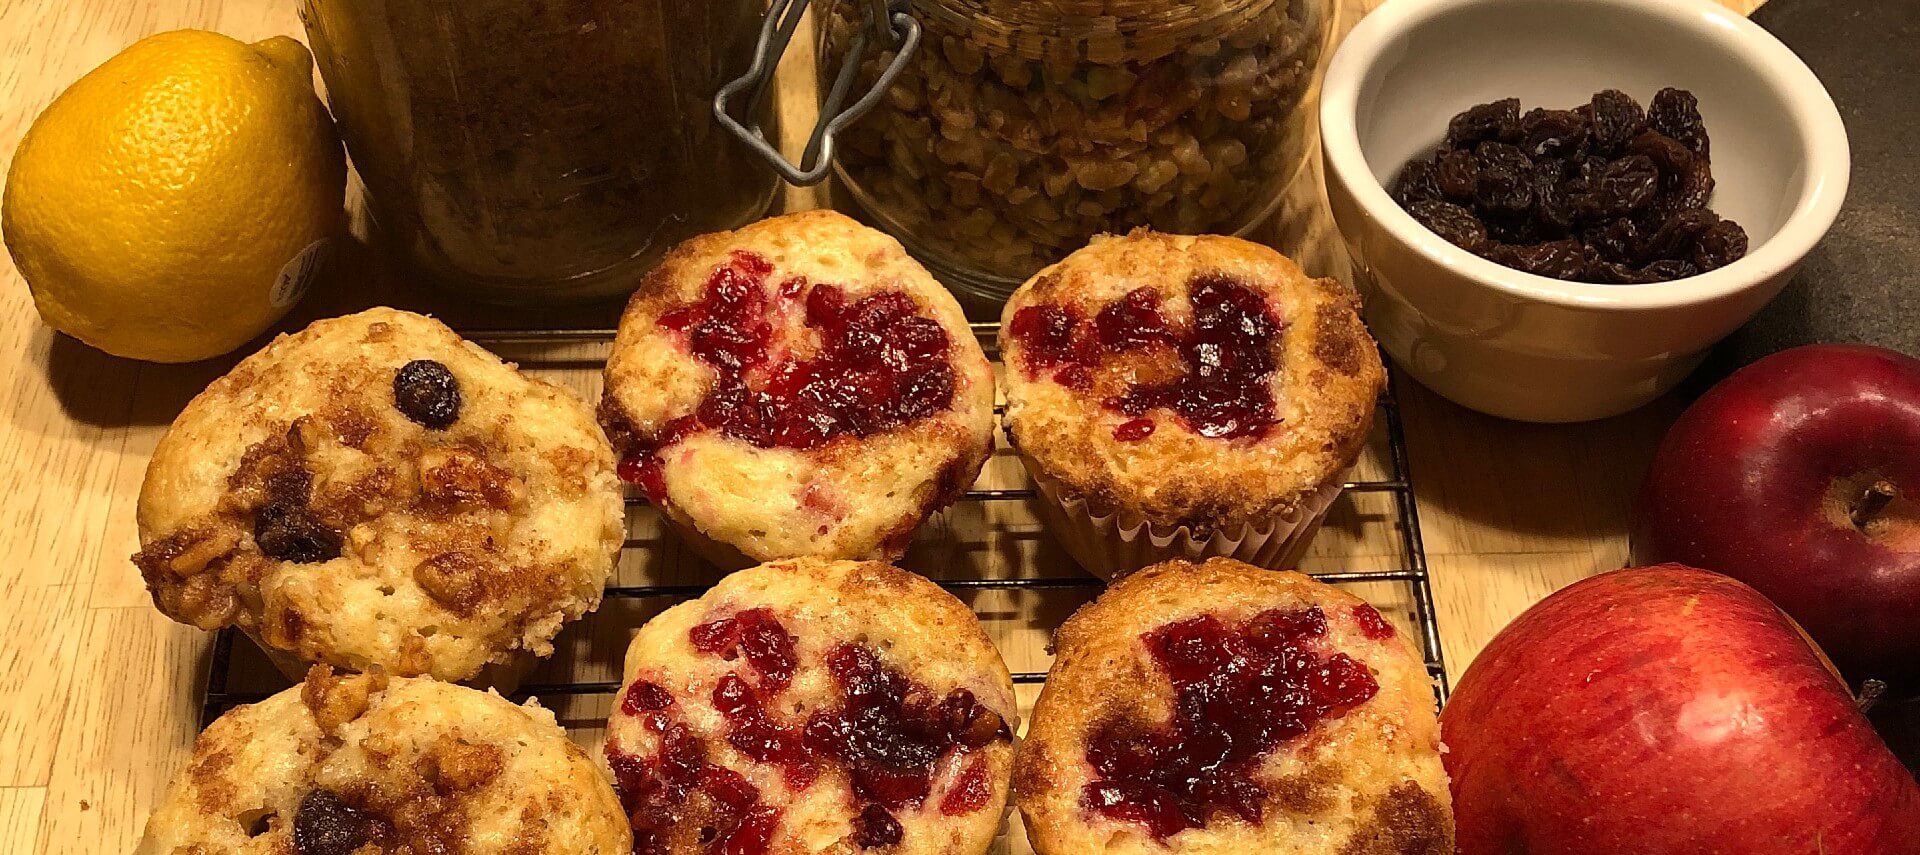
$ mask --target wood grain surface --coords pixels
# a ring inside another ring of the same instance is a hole
[[[209,637],[158,615],[127,557],[137,548],[133,507],[149,452],[179,408],[232,361],[161,367],[116,359],[52,333],[41,324],[11,263],[0,269],[0,509],[0,831],[0,852],[100,853],[130,850],[153,803],[186,754],[195,731]],[[1678,410],[1670,398],[1624,417],[1586,425],[1551,427],[1507,423],[1462,410],[1410,383],[1401,392],[1447,658],[1455,675],[1506,620],[1560,585],[1623,564],[1625,507],[1658,435]],[[69,83],[143,35],[183,27],[208,28],[250,41],[278,34],[302,35],[292,0],[0,0],[0,149],[7,159],[34,116]],[[1061,573],[1071,569],[1021,505],[964,508],[936,522],[907,562],[961,574]],[[459,319],[466,311],[396,280],[362,252],[348,253],[284,328],[380,302],[425,308]],[[1016,670],[1043,664],[1047,631],[1077,602],[989,591],[972,599]],[[1362,501],[1341,508],[1316,546],[1308,567],[1370,569],[1397,560],[1390,516]],[[1324,212],[1315,170],[1288,201],[1284,221],[1312,249],[1303,260],[1320,271],[1344,270],[1344,259]],[[611,602],[597,626],[622,628],[569,633],[563,667],[617,667],[608,657],[649,606]],[[642,519],[633,534],[643,545],[622,562],[622,579],[711,578]],[[803,62],[782,67],[789,126],[810,117],[812,82]],[[605,701],[560,705],[577,738],[592,742]],[[597,391],[598,377],[576,368],[547,371],[588,394]],[[1405,616],[1404,592],[1367,590],[1386,610]],[[1359,19],[1372,0],[1342,0],[1341,28]],[[808,207],[826,199],[815,191],[794,191],[787,206]],[[1002,458],[987,477],[1017,480],[1017,466]],[[1003,851],[1026,851],[1016,823]],[[1755,0],[1723,0],[1745,12]]]

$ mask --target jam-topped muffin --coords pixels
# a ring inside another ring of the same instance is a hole
[[[137,507],[142,550],[133,557],[163,613],[206,630],[235,624],[251,635],[297,680],[306,662],[452,680],[473,678],[491,663],[509,664],[551,651],[550,640],[563,624],[595,608],[623,538],[623,507],[611,450],[587,403],[563,389],[530,378],[430,318],[387,308],[316,322],[249,357],[190,402],[154,451]]]
[[[856,853],[966,855],[986,852],[998,831],[1007,801],[1017,712],[1008,670],[971,611],[930,581],[886,564],[804,558],[735,572],[702,598],[665,611],[642,628],[627,651],[626,683],[610,721],[606,752],[641,855]]]
[[[336,673],[316,665],[303,684],[224,715],[200,735],[190,759],[148,821],[137,855],[368,855],[440,853],[467,855],[628,855],[631,834],[604,771],[556,725],[553,714],[532,703],[519,707],[492,693],[430,680]]]
[[[1273,568],[1291,564],[1338,493],[1339,477],[1363,448],[1385,376],[1376,348],[1359,317],[1357,296],[1334,280],[1307,278],[1293,262],[1269,248],[1234,238],[1173,236],[1140,230],[1124,237],[1104,237],[1036,275],[1013,294],[1004,311],[1000,342],[1006,363],[1007,433],[1046,496],[1049,522],[1071,554],[1092,572],[1109,578],[1166,558],[1226,555]]]
[[[1056,634],[1056,655],[1017,761],[1015,788],[1030,840],[1039,855],[1094,855],[1098,853],[1298,853],[1302,855],[1451,855],[1453,837],[1449,790],[1441,762],[1431,683],[1414,649],[1377,610],[1360,599],[1296,573],[1265,570],[1217,557],[1197,566],[1178,560],[1130,574],[1068,620]]]
[[[702,236],[680,244],[644,282],[626,309],[608,365],[601,417],[622,456],[621,477],[638,484],[702,555],[725,567],[800,556],[885,559],[899,556],[924,518],[955,500],[975,480],[992,444],[993,372],[955,300],[892,239],[834,212],[814,211],[765,220],[737,231]]]

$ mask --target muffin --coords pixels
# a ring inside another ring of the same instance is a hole
[[[696,551],[727,569],[794,556],[891,560],[903,553],[915,528],[933,512],[953,502],[973,482],[992,447],[993,373],[958,304],[896,241],[834,212],[812,211],[769,219],[736,231],[696,237],[676,247],[640,286],[623,315],[607,369],[601,418],[622,457],[621,477],[639,484]]]
[[[1005,307],[999,343],[1006,362],[1007,433],[1044,495],[1041,510],[1069,553],[1091,572],[1109,579],[1160,560],[1222,555],[1273,568],[1293,566],[1339,490],[1340,478],[1364,446],[1386,376],[1375,345],[1359,318],[1357,295],[1332,279],[1308,279],[1292,261],[1268,248],[1236,238],[1173,236],[1138,230],[1124,237],[1104,237],[1036,275],[1017,290]]]
[[[632,840],[615,793],[587,753],[568,740],[551,713],[532,703],[519,707],[492,693],[423,679],[337,674],[316,665],[303,684],[224,715],[200,735],[190,760],[148,821],[137,855],[206,855],[210,853],[257,853],[261,855],[374,855],[378,853],[459,853],[474,855],[628,855]]]
[[[315,323],[249,357],[191,401],[156,447],[140,494],[137,517],[142,549],[133,557],[162,613],[206,630],[236,625],[255,638],[296,681],[307,662],[448,680],[472,679],[491,663],[511,665],[551,652],[550,640],[563,624],[596,608],[624,535],[623,504],[610,447],[585,402],[557,387],[529,378],[433,319],[387,308]]]
[[[1029,838],[1038,855],[1119,855],[1123,853],[1296,853],[1300,855],[1451,855],[1453,827],[1430,680],[1412,648],[1371,605],[1298,573],[1268,571],[1219,557],[1199,565],[1176,560],[1130,574],[1069,619],[1056,634],[1056,655],[1017,762],[1014,786]]]
[[[1017,710],[1008,670],[971,611],[929,580],[882,563],[802,558],[736,572],[701,599],[670,608],[641,628],[627,652],[625,684],[609,725],[606,754],[635,833],[635,852],[644,855],[744,852],[788,855],[882,851],[896,855],[978,855],[988,850],[1000,826],[1008,796]]]

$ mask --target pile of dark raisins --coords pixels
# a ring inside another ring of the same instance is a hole
[[[1706,208],[1714,186],[1709,157],[1709,140],[1693,94],[1669,87],[1655,94],[1648,109],[1618,90],[1596,93],[1590,103],[1568,110],[1533,109],[1522,115],[1518,98],[1478,105],[1452,118],[1444,143],[1431,158],[1409,162],[1393,189],[1393,196],[1416,220],[1457,246],[1511,268],[1563,280],[1624,284],[1671,281],[1721,267],[1745,255],[1749,243],[1744,229]]]

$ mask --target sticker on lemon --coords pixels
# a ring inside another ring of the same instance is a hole
[[[0,230],[46,324],[114,355],[159,362],[190,362],[231,352],[279,320],[304,291],[330,242],[344,231],[345,162],[338,136],[311,83],[312,55],[291,38],[277,37],[250,45],[220,34],[190,30],[159,34],[138,42],[74,83],[36,119],[15,153],[0,211]]]

